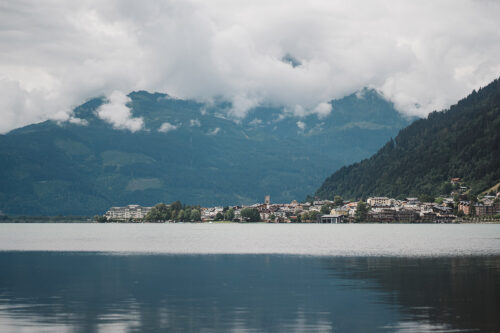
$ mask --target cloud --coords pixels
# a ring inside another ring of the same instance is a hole
[[[257,118],[254,118],[253,120],[249,122],[249,125],[255,126],[260,125],[262,124],[262,120]]]
[[[311,111],[316,114],[320,119],[325,117],[329,115],[332,110],[332,105],[328,103],[320,103]]]
[[[190,122],[190,126],[193,127],[200,127],[201,125],[200,121],[197,119],[191,119]]]
[[[216,128],[215,128],[211,130],[210,129],[207,133],[207,135],[211,135],[213,136],[218,134],[220,130],[220,128],[218,127]]]
[[[142,4],[131,0],[98,0],[36,2],[25,0],[5,0],[0,6],[0,113],[1,119],[0,132],[47,119],[69,120],[72,109],[91,98],[119,91],[127,93],[134,90],[158,91],[182,98],[193,98],[199,101],[227,100],[233,103],[228,115],[243,118],[250,108],[260,105],[273,105],[321,116],[326,113],[326,107],[317,107],[332,99],[339,98],[367,87],[377,89],[403,113],[424,116],[432,110],[444,108],[500,75],[500,3],[496,1],[454,0],[430,1],[353,0],[348,2],[339,0],[306,2],[298,0],[253,1],[223,0],[152,0]]]
[[[305,123],[301,121],[297,121],[296,124],[299,129],[303,131],[305,129],[306,125]]]
[[[176,130],[179,126],[180,125],[174,125],[170,123],[166,122],[164,122],[157,131],[166,133],[170,131]]]
[[[67,121],[73,124],[84,126],[86,126],[88,125],[88,121],[87,120],[75,117],[70,117]]]
[[[144,128],[144,121],[142,117],[133,118],[129,106],[128,108],[127,103],[131,102],[131,99],[123,93],[119,91],[113,91],[107,99],[107,103],[101,105],[96,111],[98,117],[112,125],[116,129],[128,130],[132,132],[138,131]]]

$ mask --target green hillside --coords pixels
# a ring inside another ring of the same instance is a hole
[[[449,191],[449,180],[453,177],[461,177],[471,189],[473,193],[477,193],[494,185],[500,181],[500,81],[497,79],[486,87],[474,92],[446,111],[429,113],[428,118],[416,121],[401,131],[394,140],[390,140],[373,156],[358,163],[342,168],[326,179],[315,195],[323,198],[332,198],[337,194],[347,198],[359,198],[376,195],[395,197],[413,196],[423,194],[438,195]]]
[[[98,118],[95,111],[104,102],[101,98],[94,99],[75,109],[75,115],[87,121],[88,125],[84,126],[67,123],[60,124],[50,121],[21,128],[0,136],[0,210],[8,214],[31,215],[88,215],[102,213],[111,206],[135,203],[145,205],[180,200],[189,204],[212,205],[249,204],[262,201],[265,195],[270,194],[273,202],[287,202],[305,197],[307,193],[312,193],[332,170],[366,157],[373,153],[409,122],[394,110],[393,106],[373,91],[366,90],[362,93],[331,102],[333,110],[326,118],[319,118],[315,115],[300,118],[284,113],[282,108],[261,107],[251,111],[246,118],[238,122],[224,116],[231,105],[223,102],[205,106],[194,101],[173,99],[166,95],[137,92],[130,94],[133,117],[144,117],[145,130],[134,132],[113,129],[110,125]],[[174,130],[163,132],[157,131],[165,121],[178,127]],[[302,129],[297,126],[298,121],[304,122]]]

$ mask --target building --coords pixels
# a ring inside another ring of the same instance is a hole
[[[416,221],[417,219],[418,221],[419,216],[417,212],[413,210],[401,209],[403,210],[396,211],[395,215],[397,220],[397,221],[405,223],[411,223]]]
[[[407,204],[410,205],[417,205],[421,202],[417,199],[419,198],[412,197],[408,197],[410,198],[406,198]]]
[[[392,204],[392,200],[386,197],[370,197],[372,198],[368,198],[367,202],[370,206],[374,207],[379,206],[391,206]]]
[[[464,215],[470,215],[470,202],[466,201],[460,201],[458,205],[458,212],[462,211]]]
[[[348,216],[349,214],[349,209],[346,207],[340,207],[338,208],[334,208],[330,211],[330,215],[341,215]]]
[[[373,210],[368,213],[368,217],[367,220],[371,222],[392,222],[396,221],[396,211],[392,209],[376,209],[378,210]]]
[[[342,223],[343,221],[343,216],[341,215],[318,215],[317,220],[318,223]]]
[[[130,205],[122,207],[112,207],[105,213],[105,217],[109,220],[122,220],[139,219],[143,219],[152,208],[153,207],[143,207],[139,205]]]
[[[427,211],[425,212],[421,212],[420,214],[420,218],[421,222],[424,222],[431,223],[436,221],[438,217],[437,214],[431,211]]]
[[[482,216],[493,215],[497,213],[497,208],[495,204],[474,203],[476,204],[472,205],[474,206],[475,214],[477,216]]]
[[[270,195],[266,195],[265,198],[265,203],[266,205],[270,205],[271,201],[270,203]]]

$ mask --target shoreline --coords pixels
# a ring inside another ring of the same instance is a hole
[[[141,221],[124,221],[102,222],[97,222],[93,220],[84,221],[82,220],[65,220],[61,221],[55,220],[50,220],[46,221],[42,220],[16,220],[12,221],[0,221],[0,225],[3,224],[98,224],[102,225],[109,224],[131,224],[135,225],[140,224],[153,224],[157,225],[164,224],[174,224],[178,225],[183,224],[194,224],[198,225],[211,224],[216,224],[220,225],[224,224],[253,225],[257,224],[268,225],[336,225],[334,224],[341,225],[432,225],[434,224],[439,225],[444,224],[448,225],[457,224],[500,224],[500,220],[486,221],[466,221],[440,222],[401,222],[397,221],[391,222],[371,222],[367,221],[363,222],[353,222],[331,223],[305,222],[285,222],[281,223],[273,222],[242,222],[226,221],[184,222],[163,222]]]

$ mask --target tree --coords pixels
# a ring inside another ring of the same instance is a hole
[[[184,214],[184,210],[181,209],[178,213],[177,216],[177,220],[180,221],[184,221],[185,217]]]
[[[177,200],[178,201],[176,201],[172,203],[171,203],[170,207],[172,210],[179,211],[183,208],[181,202]]]
[[[311,211],[309,211],[309,220],[313,222],[317,220],[317,216],[321,213],[320,212],[313,210]]]
[[[434,200],[435,200],[433,196],[428,194],[421,194],[418,198],[419,201],[422,202],[434,202]]]
[[[329,214],[331,210],[331,206],[328,204],[323,204],[320,210],[321,215],[322,214]]]
[[[184,210],[184,220],[186,221],[191,220],[191,214],[192,210],[191,207],[187,206]]]
[[[309,220],[309,216],[308,212],[305,212],[301,214],[301,220],[304,221],[304,222]]]
[[[368,208],[365,202],[363,201],[359,201],[357,205],[357,208],[355,213],[355,217],[357,222],[362,222],[366,221],[368,210]]]
[[[440,185],[439,190],[439,194],[449,194],[453,189],[453,188],[452,184],[448,181],[445,181]]]
[[[224,218],[223,214],[220,212],[218,212],[215,217],[215,220],[218,221],[222,221]]]
[[[100,215],[96,215],[95,217],[94,215],[94,219],[95,221],[100,223],[107,222],[107,218],[104,216]],[[0,220],[1,218],[3,216],[0,216]]]
[[[333,206],[336,207],[338,207],[343,205],[343,198],[339,195],[335,195],[334,200]]]
[[[253,222],[259,222],[260,220],[260,215],[259,211],[255,208],[245,208],[241,210],[241,213],[242,221]]]
[[[192,221],[201,221],[201,214],[199,210],[197,209],[193,209],[191,210],[190,219]]]
[[[234,213],[234,209],[232,208],[228,208],[230,209],[227,209],[224,215],[224,219],[228,221],[232,221],[234,218],[235,214]]]
[[[172,216],[170,207],[169,207],[163,203],[158,203],[151,209],[145,217],[144,219],[147,221],[164,221],[169,220]]]

